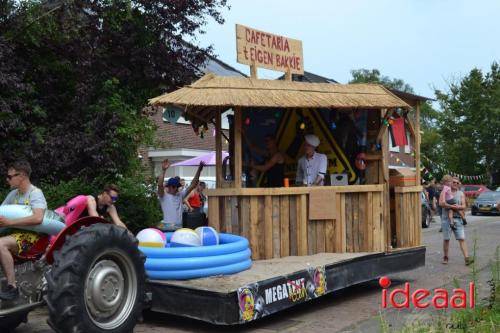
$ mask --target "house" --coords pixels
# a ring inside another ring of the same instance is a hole
[[[158,146],[142,147],[139,151],[139,157],[148,174],[156,176],[161,173],[161,162],[166,159],[173,163],[179,162],[215,151],[215,128],[213,124],[208,124],[208,130],[204,133],[203,138],[196,134],[193,129],[190,122],[181,117],[173,124],[163,118],[162,112],[157,112],[151,116],[157,127],[154,141]],[[200,69],[201,76],[209,72],[222,76],[241,76],[245,77],[246,75],[221,61],[208,55],[207,61],[204,67]],[[197,168],[189,166],[182,166],[178,167],[170,167],[166,174],[166,177],[178,176],[184,179],[188,182],[193,178]],[[215,168],[210,166],[205,168],[200,178],[207,183],[208,187],[215,187]],[[222,130],[228,138],[229,125],[226,116],[232,114],[232,110],[228,110],[223,114],[222,121]],[[223,149],[227,149],[227,142],[223,142]]]

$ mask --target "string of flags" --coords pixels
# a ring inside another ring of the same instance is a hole
[[[423,159],[424,159],[431,165],[432,169],[436,170],[444,174],[448,174],[454,177],[458,177],[459,179],[471,181],[473,180],[480,181],[484,181],[488,180],[488,176],[487,174],[477,175],[465,175],[454,172],[431,160],[427,157],[425,155],[421,155]],[[423,176],[428,175],[429,177],[433,177],[432,172],[424,166],[421,166],[421,172],[425,175]]]

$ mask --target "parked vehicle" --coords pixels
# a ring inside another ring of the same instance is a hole
[[[498,209],[497,205],[500,201],[500,191],[489,191],[483,193],[479,195],[471,207],[471,211],[472,215],[485,214],[498,214],[500,213]]]
[[[427,228],[429,227],[432,220],[432,212],[430,204],[425,193],[425,191],[421,191],[421,204],[422,214],[421,212],[422,218],[422,226],[423,228]]]
[[[471,198],[477,198],[481,193],[490,191],[492,191],[485,186],[486,185],[478,184],[467,184],[463,186],[462,191],[463,193],[464,191],[465,196]]]

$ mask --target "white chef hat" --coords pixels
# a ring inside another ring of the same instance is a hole
[[[320,139],[315,135],[311,134],[307,134],[309,135],[305,135],[305,141],[309,144],[314,147],[318,147],[320,143]]]

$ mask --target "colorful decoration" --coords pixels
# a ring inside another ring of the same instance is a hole
[[[250,118],[247,117],[245,120],[245,125],[248,126],[250,125]]]
[[[303,123],[300,124],[300,129],[303,130],[305,129],[305,124]]]
[[[450,170],[442,165],[431,160],[427,157],[425,155],[421,155],[423,160],[426,160],[427,164],[433,169],[438,171],[439,173],[453,175],[451,176],[457,177],[463,180],[472,181],[487,181],[489,177],[487,174],[477,175],[463,175]],[[421,170],[422,171],[423,169],[424,175],[428,174],[430,178],[434,177],[433,173],[424,166]]]

